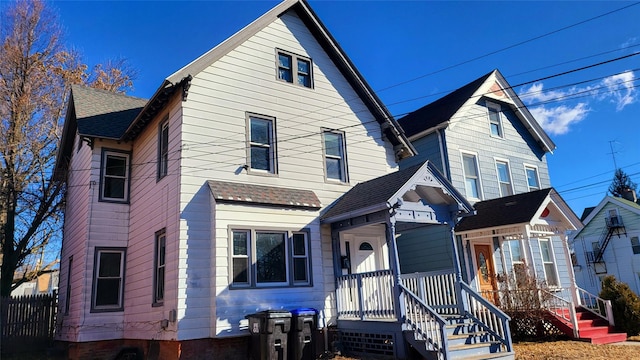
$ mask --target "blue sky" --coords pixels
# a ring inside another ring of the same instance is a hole
[[[614,171],[613,149],[617,165],[627,172],[635,182],[640,183],[640,93],[636,87],[640,85],[640,55],[539,81],[532,81],[640,52],[640,4],[615,1],[498,1],[494,2],[414,1],[311,1],[311,6],[391,112],[399,118],[496,68],[501,71],[557,145],[555,152],[547,157],[553,185],[579,216],[585,206],[596,206],[606,193]],[[65,42],[79,51],[87,64],[92,65],[116,58],[126,58],[139,73],[131,95],[149,98],[165,78],[239,30],[278,3],[274,1],[53,1],[66,35]]]

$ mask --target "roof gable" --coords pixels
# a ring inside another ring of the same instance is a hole
[[[464,198],[446,179],[430,161],[420,164],[358,184],[346,193],[329,207],[327,211],[321,216],[321,220],[327,222],[333,222],[346,216],[352,216],[356,214],[365,214],[381,210],[400,203],[409,190],[417,193],[415,197],[420,197],[436,205],[455,206],[455,210],[464,213],[473,213],[473,208]],[[418,195],[417,186],[429,189],[420,190]]]
[[[435,129],[447,127],[456,114],[461,110],[476,103],[483,98],[501,102],[508,105],[542,149],[546,152],[553,152],[555,145],[516,94],[501,73],[497,69],[486,74],[462,87],[398,120],[408,137],[420,137],[429,133]]]
[[[474,205],[477,215],[463,218],[456,227],[456,232],[461,232],[519,224],[533,224],[536,220],[542,216],[545,209],[549,209],[549,205],[553,203],[554,216],[559,218],[566,223],[568,229],[576,229],[580,227],[580,222],[577,217],[560,196],[553,188],[548,188],[479,202]]]
[[[611,204],[611,205],[625,209],[632,213],[633,213],[640,217],[640,205],[631,201],[622,198],[610,196],[605,196],[601,201],[596,207],[592,209],[583,221],[584,223],[584,228],[580,230],[580,231],[573,235],[573,239],[577,237],[589,226],[592,221],[600,216],[607,205]]]
[[[151,104],[169,92],[173,92],[177,88],[188,88],[190,79],[197,74],[228,53],[287,12],[292,11],[302,20],[331,59],[379,123],[386,137],[394,146],[396,156],[400,159],[415,155],[415,150],[392,115],[380,100],[324,25],[310,7],[305,0],[285,0],[239,31],[198,58],[166,78],[148,103]],[[150,120],[151,116],[146,115],[148,111],[152,111],[153,107],[147,105],[131,125],[124,136],[125,140],[134,138]]]

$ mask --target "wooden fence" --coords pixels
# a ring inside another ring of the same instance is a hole
[[[51,345],[53,339],[57,301],[57,293],[48,294],[2,298],[0,301],[0,332],[1,350],[2,354],[7,354],[19,352],[26,350],[42,349]]]

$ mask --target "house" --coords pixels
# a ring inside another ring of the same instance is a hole
[[[630,192],[626,198],[607,196],[594,208],[588,214],[584,220],[584,228],[572,235],[571,242],[575,255],[575,262],[574,266],[577,285],[591,293],[598,294],[601,290],[601,281],[605,276],[612,275],[619,281],[626,283],[636,294],[640,294],[640,207],[634,194]]]
[[[581,222],[551,185],[546,156],[555,149],[555,145],[528,110],[499,71],[494,70],[398,120],[419,155],[401,160],[400,169],[406,168],[425,160],[432,162],[446,177],[474,206],[477,215],[463,218],[456,226],[457,246],[463,269],[463,279],[487,299],[499,306],[501,299],[500,281],[524,272],[545,283],[549,292],[548,297],[557,300],[548,309],[560,318],[562,327],[572,336],[586,339],[589,332],[585,329],[580,333],[575,312],[556,312],[557,308],[574,309],[586,295],[576,287],[567,240],[567,233],[581,228]],[[434,247],[443,251],[422,250],[418,244],[421,239],[435,235],[429,230],[420,230],[411,235],[415,240],[399,243],[399,260],[414,259],[410,271],[430,272],[454,269],[454,257],[447,252],[451,248],[444,245]]]
[[[465,341],[481,341],[488,352],[504,351],[508,358],[513,356],[506,318],[471,289],[460,284],[460,266],[454,276],[424,277],[401,276],[396,244],[402,233],[416,227],[436,227],[452,249],[456,249],[452,230],[459,216],[473,213],[471,206],[430,162],[424,161],[397,172],[399,160],[415,155],[415,150],[395,121],[306,2],[302,0],[287,0],[163,81],[149,100],[77,86],[72,87],[54,175],[67,183],[64,234],[60,270],[60,303],[56,339],[68,345],[69,359],[106,359],[126,350],[149,359],[246,358],[249,339],[247,315],[270,309],[317,308],[320,331],[337,328],[340,341],[351,349],[380,352],[399,359],[408,356],[404,336],[425,355],[445,358],[451,351],[469,349]],[[429,305],[463,314],[468,322],[458,327],[482,327],[486,331],[446,341],[446,319]],[[458,301],[425,301],[440,291]],[[431,279],[440,279],[447,287],[423,285]],[[492,323],[482,323],[480,313],[491,315]],[[472,312],[467,303],[472,300],[477,305]],[[454,340],[462,343],[452,350]]]

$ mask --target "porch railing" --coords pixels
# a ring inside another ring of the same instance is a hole
[[[608,321],[609,325],[613,326],[615,325],[611,301],[603,299],[580,288],[577,288],[578,301],[581,306],[582,307],[596,315]]]
[[[336,298],[337,302],[337,311],[339,319],[382,320],[396,320],[395,305],[393,292],[394,284],[394,279],[391,270],[382,270],[370,272],[339,276],[337,280]]]
[[[481,324],[493,339],[492,340],[501,342],[506,348],[507,353],[512,351],[512,342],[509,324],[510,317],[505,314],[493,304],[481,296],[467,284],[461,281],[460,283],[462,301],[467,304],[467,315]]]
[[[570,297],[564,296],[559,296],[545,289],[541,289],[540,292],[541,303],[543,308],[566,322],[570,323],[572,325],[574,338],[579,338],[579,331],[575,306],[571,300],[566,300]],[[563,289],[558,290],[563,292]]]
[[[457,298],[455,286],[455,274],[448,270],[442,271],[417,273],[405,274],[399,275],[403,286],[414,294],[426,304],[427,304],[440,315],[459,314],[458,307],[459,302]]]
[[[445,321],[436,311],[426,304],[423,300],[401,283],[399,286],[400,290],[401,302],[404,315],[403,321],[407,330],[412,331],[416,341],[425,346],[425,350],[436,354],[436,359],[446,359],[445,352],[447,348],[447,337],[445,331]]]

